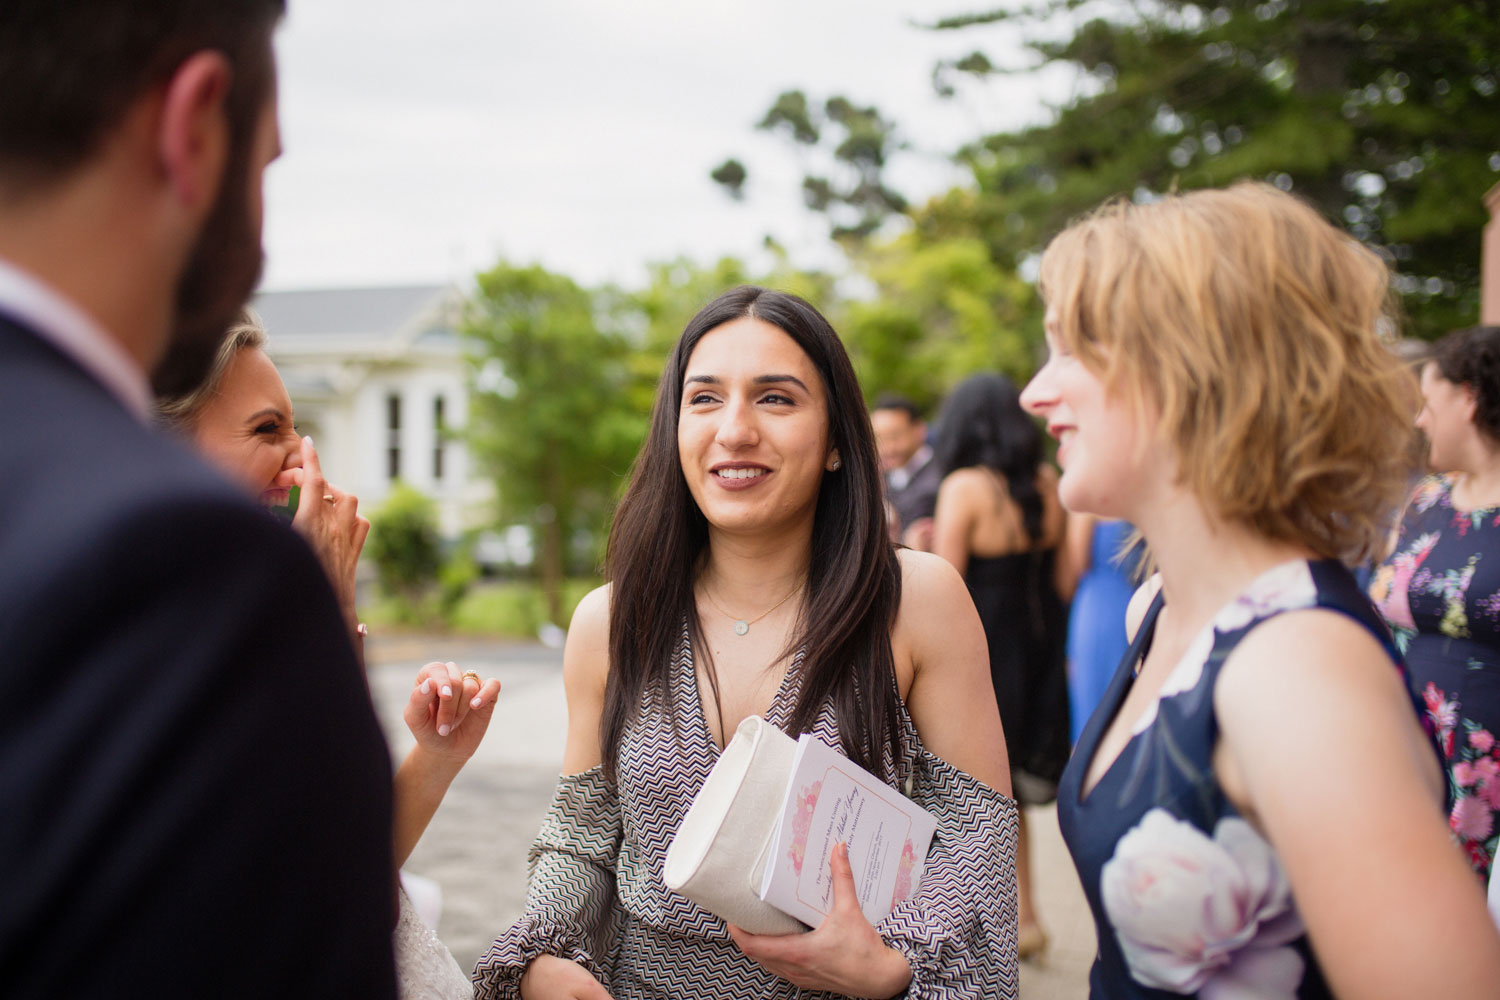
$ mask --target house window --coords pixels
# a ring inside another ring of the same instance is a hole
[[[401,399],[399,395],[389,394],[386,399],[388,440],[387,446],[388,478],[392,480],[399,478],[401,469],[400,430],[401,428]]]
[[[433,439],[432,470],[432,477],[435,482],[441,482],[444,474],[444,452],[447,433],[445,422],[445,399],[441,396],[436,396],[433,402],[433,424],[434,432]]]

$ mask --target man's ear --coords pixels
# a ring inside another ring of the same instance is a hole
[[[205,50],[194,54],[180,64],[167,83],[163,98],[157,143],[161,166],[172,191],[185,208],[206,214],[216,199],[227,161],[230,139],[226,103],[233,72],[223,53]]]

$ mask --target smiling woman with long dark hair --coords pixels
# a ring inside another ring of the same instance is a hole
[[[1011,996],[1015,989],[1014,801],[1010,799],[1003,735],[989,683],[983,631],[959,576],[937,557],[895,550],[887,537],[873,434],[852,368],[835,332],[812,306],[791,295],[746,286],[721,295],[689,322],[663,374],[650,432],[612,527],[607,565],[610,583],[579,604],[564,653],[570,729],[557,795],[535,846],[527,911],[478,964],[476,979],[481,997],[616,997],[857,995],[867,997]],[[726,740],[742,719],[759,714],[789,733],[813,732],[938,815],[939,827],[919,894],[874,928],[860,915],[846,858],[833,854],[836,907],[817,931],[783,937],[747,935],[665,888],[661,874],[666,846]]]

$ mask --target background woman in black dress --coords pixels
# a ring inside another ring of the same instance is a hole
[[[1020,405],[1017,387],[1001,374],[980,374],[967,379],[951,392],[940,419],[934,462],[943,473],[935,514],[934,551],[962,572],[986,632],[992,679],[1005,733],[1015,796],[1023,806],[1052,803],[1070,749],[1065,657],[1066,611],[1055,582],[1057,550],[1063,536],[1064,514],[1057,500],[1055,471],[1043,461],[1042,431]],[[1020,894],[1018,951],[1023,958],[1040,951],[1046,940],[1036,916],[1030,880],[1026,824],[1023,812],[1016,864]]]

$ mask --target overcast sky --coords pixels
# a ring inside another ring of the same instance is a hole
[[[769,231],[790,245],[802,262],[814,262],[822,231],[798,206],[799,162],[783,141],[752,129],[779,91],[800,87],[819,100],[837,92],[877,106],[899,122],[915,153],[902,159],[892,177],[907,195],[928,195],[962,179],[941,154],[967,138],[1041,117],[1043,94],[1061,95],[1071,84],[1064,76],[1010,78],[967,90],[959,102],[936,99],[929,79],[934,61],[982,48],[998,63],[1022,60],[1013,27],[935,34],[910,23],[988,6],[992,0],[950,3],[901,0],[294,0],[278,38],[284,156],[267,174],[266,289],[464,280],[502,255],[516,263],[538,262],[586,282],[639,283],[645,263],[684,254],[705,261],[726,253],[752,257]],[[731,202],[706,175],[729,154],[751,167],[750,199]]]

